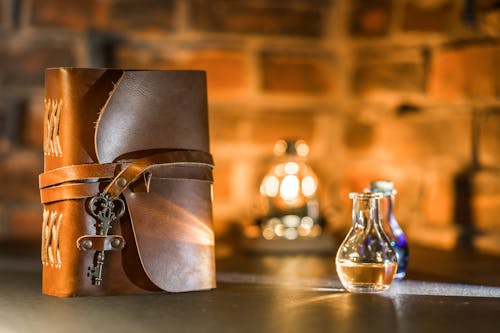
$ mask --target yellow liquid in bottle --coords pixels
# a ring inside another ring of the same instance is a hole
[[[341,262],[337,264],[337,273],[342,283],[347,290],[353,292],[373,292],[382,291],[388,289],[395,276],[397,269],[397,263],[365,263],[357,264],[350,262]]]

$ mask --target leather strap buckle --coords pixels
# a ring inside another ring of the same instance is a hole
[[[87,235],[77,238],[76,244],[78,249],[84,251],[109,251],[107,250],[121,251],[125,247],[126,243],[125,239],[119,235],[110,235],[106,236],[100,235]]]

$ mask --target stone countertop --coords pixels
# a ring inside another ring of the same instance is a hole
[[[63,299],[40,295],[40,268],[36,258],[17,255],[6,256],[4,251],[0,259],[0,332],[217,332],[450,332],[465,332],[500,331],[500,291],[499,258],[479,256],[465,264],[456,259],[463,255],[422,249],[414,249],[412,269],[404,281],[394,283],[387,292],[379,294],[352,294],[345,291],[334,273],[333,258],[327,255],[251,256],[224,249],[218,251],[218,288],[212,291],[174,294],[73,298]],[[468,283],[466,279],[473,266],[478,267]],[[426,266],[421,270],[419,261],[425,259]],[[442,259],[455,256],[455,263]]]

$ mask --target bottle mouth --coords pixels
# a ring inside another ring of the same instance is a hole
[[[349,194],[349,198],[352,199],[370,200],[371,199],[379,199],[383,198],[383,194],[381,193],[360,192],[359,192],[352,192]]]
[[[393,181],[383,180],[375,180],[370,182],[370,187],[369,192],[381,193],[385,195],[394,195],[398,192],[394,189],[394,185]]]

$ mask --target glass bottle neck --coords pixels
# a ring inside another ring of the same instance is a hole
[[[392,193],[391,195],[385,195],[383,199],[380,201],[382,201],[381,206],[381,211],[383,218],[388,220],[389,222],[392,218],[394,207],[394,203],[395,197]]]
[[[368,228],[373,225],[377,226],[380,222],[379,220],[380,208],[380,199],[372,198],[364,199],[366,198],[354,198],[353,207],[353,225],[359,227],[364,228]]]

